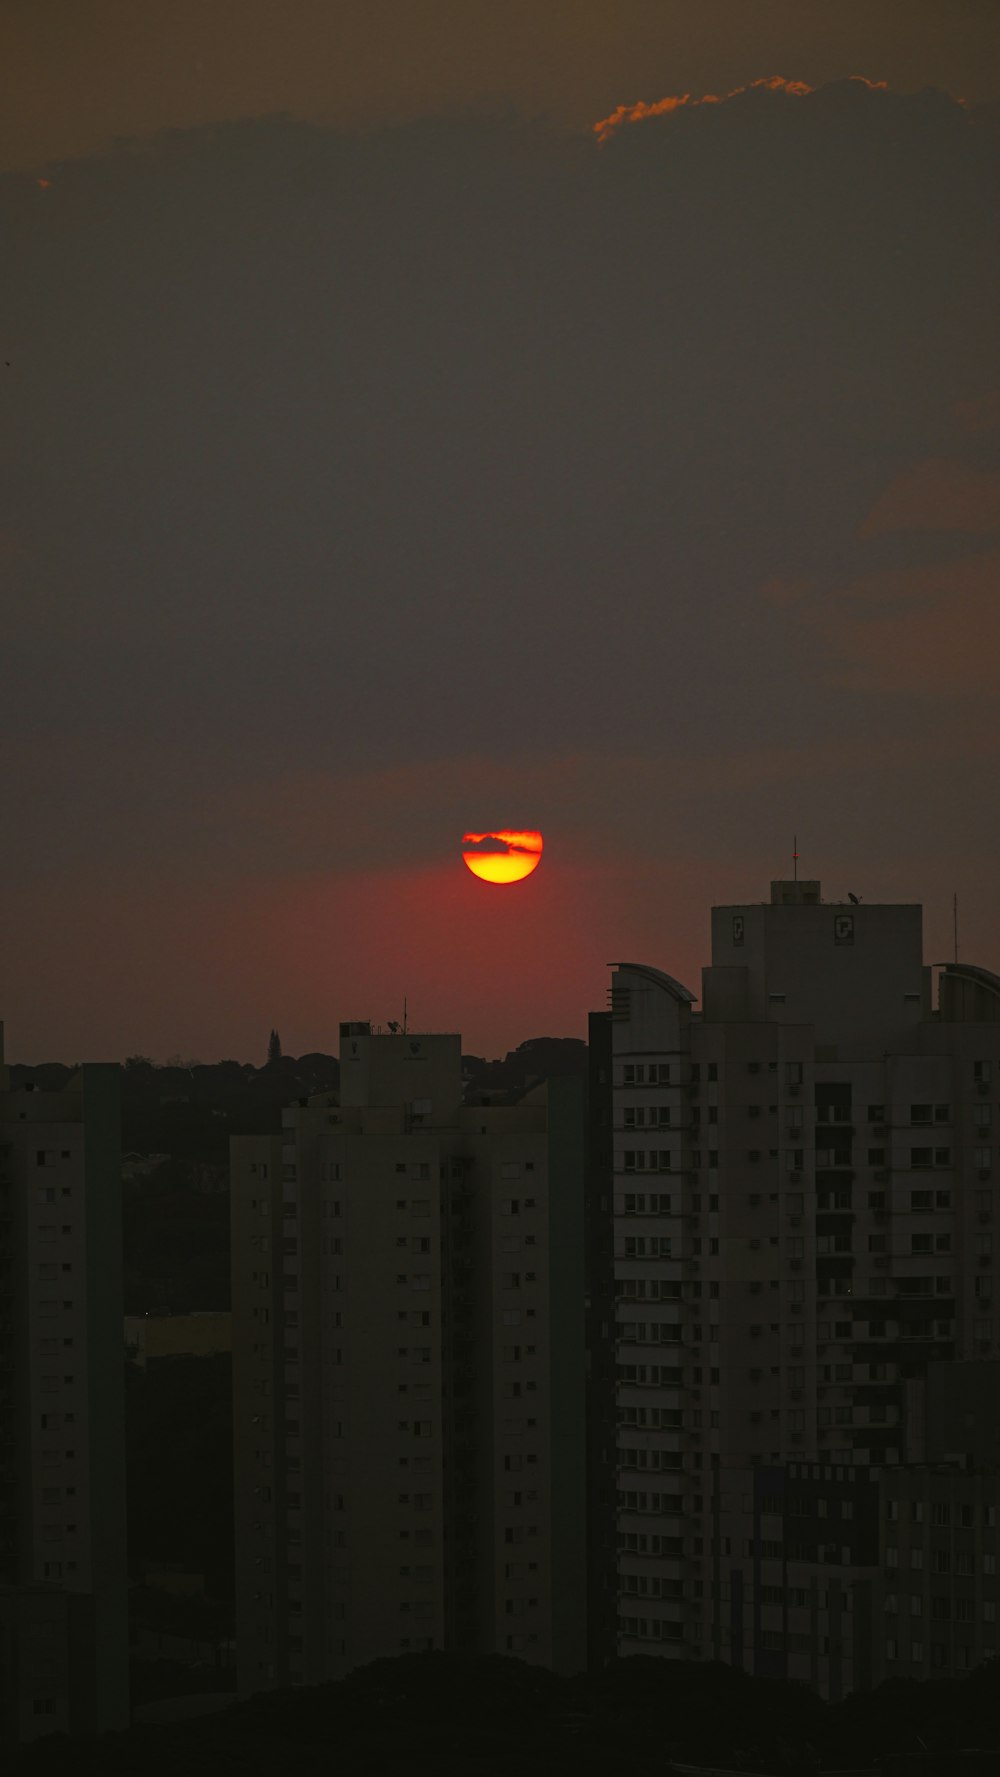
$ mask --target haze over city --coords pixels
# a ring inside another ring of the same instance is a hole
[[[462,1029],[471,1048],[498,1053],[535,1029],[580,1035],[612,957],[663,956],[696,987],[707,952],[704,906],[753,894],[788,869],[793,842],[832,895],[926,902],[934,956],[951,956],[954,891],[967,952],[995,962],[996,826],[1000,382],[995,201],[1000,139],[996,12],[982,5],[785,5],[451,6],[135,8],[108,4],[6,8],[0,27],[6,85],[0,212],[9,251],[0,309],[3,436],[5,1015],[17,1055],[254,1054],[273,1020],[295,1051],[326,1047],[338,1016],[397,1017],[404,994],[422,1027]],[[495,824],[543,830],[545,863],[515,894],[492,896],[460,867],[461,834]],[[619,108],[708,93],[725,102],[683,106],[594,134]]]
[[[0,1747],[13,1777],[206,1771],[611,1772],[654,1765],[667,1777],[995,1777],[1000,1757],[1000,843],[1000,10],[992,0],[12,0],[0,7],[0,935]]]

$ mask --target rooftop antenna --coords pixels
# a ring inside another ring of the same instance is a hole
[[[403,1022],[403,1034],[407,1034],[408,1021],[407,999],[404,995]]]
[[[957,890],[953,896],[953,926],[954,948],[954,961],[957,965],[959,961],[959,946],[958,905]]]
[[[798,867],[799,855],[797,849],[797,834],[793,834],[793,852],[792,856],[793,862],[793,881],[798,882]]]

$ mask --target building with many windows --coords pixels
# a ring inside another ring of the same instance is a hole
[[[60,1092],[12,1088],[0,1040],[0,1739],[23,1742],[51,1732],[98,1732],[127,1728],[129,1716],[118,1067],[85,1065]]]
[[[280,1136],[235,1139],[232,1146],[233,1319],[238,1661],[240,1692],[331,1678],[381,1656],[428,1647],[511,1653],[570,1673],[585,1665],[583,1099],[577,1079],[550,1079],[513,1104],[463,1105],[459,1037],[373,1033],[368,1023],[341,1025],[341,1089],[289,1107]]]
[[[926,1460],[922,1381],[932,1363],[1000,1357],[995,1241],[1000,1129],[1000,978],[969,965],[946,964],[935,982],[923,959],[920,907],[823,903],[818,882],[775,882],[769,902],[712,909],[712,963],[703,973],[701,1010],[692,991],[654,967],[621,963],[611,976],[608,1073],[614,1254],[618,1650],[747,1662],[746,1614],[754,1570],[742,1560],[721,1573],[722,1543],[723,1497],[749,1494],[723,1476],[785,1467],[864,1475]],[[774,1627],[768,1670],[787,1671],[787,1643]],[[851,1570],[864,1568],[853,1535],[839,1540]],[[834,1695],[846,1680],[828,1673],[818,1680]],[[782,1578],[757,1573],[755,1585],[779,1589]],[[741,1542],[766,1545],[779,1540],[765,1533]]]

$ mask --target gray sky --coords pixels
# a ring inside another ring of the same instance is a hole
[[[932,8],[906,10],[926,31],[893,36],[888,8],[764,7],[760,58],[687,29],[637,92],[633,48],[611,24],[622,10],[682,33],[677,7],[582,7],[577,63],[560,62],[548,123],[495,109],[498,95],[539,112],[541,96],[500,57],[497,87],[474,81],[462,114],[434,115],[485,55],[486,13],[472,5],[437,84],[416,60],[404,104],[396,60],[363,98],[365,53],[321,91],[292,29],[284,97],[261,85],[274,16],[253,27],[199,109],[181,98],[181,50],[208,49],[183,9],[154,71],[156,8],[121,41],[119,8],[40,6],[1,15],[47,99],[51,154],[15,107],[0,194],[6,269],[0,300],[0,560],[5,670],[1,1006],[15,1056],[184,1051],[253,1055],[275,1022],[289,1051],[333,1045],[340,1016],[394,1017],[404,992],[425,1026],[463,1028],[470,1046],[494,1050],[544,1028],[579,1035],[613,956],[638,954],[699,986],[710,900],[757,899],[786,867],[792,839],[830,895],[926,901],[934,957],[950,945],[952,888],[961,894],[963,955],[1000,967],[996,921],[1000,474],[996,108],[836,79],[803,96],[763,89],[623,126],[600,148],[588,126],[626,100],[730,87],[775,71],[774,33],[807,16],[817,41],[779,59],[788,79],[896,72],[861,50],[894,43],[902,73],[933,62]],[[539,826],[547,838],[542,868],[514,891],[476,884],[457,859],[463,831]],[[959,6],[940,61],[978,70],[983,101],[996,66],[992,8]],[[113,40],[110,59],[136,57],[136,80],[59,108],[51,101]],[[856,24],[855,39],[819,44],[819,15]],[[540,32],[538,60],[552,69],[558,38]],[[38,62],[43,14],[59,52]]]

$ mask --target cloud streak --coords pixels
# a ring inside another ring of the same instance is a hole
[[[609,142],[623,126],[669,115],[677,111],[724,104],[749,92],[766,92],[791,97],[804,97],[816,90],[806,82],[775,75],[756,79],[744,85],[736,87],[722,96],[709,92],[696,99],[691,94],[669,95],[651,103],[643,101],[617,106],[613,112],[592,126],[599,145]],[[854,77],[873,90],[886,86],[884,82],[873,82],[859,76]]]

